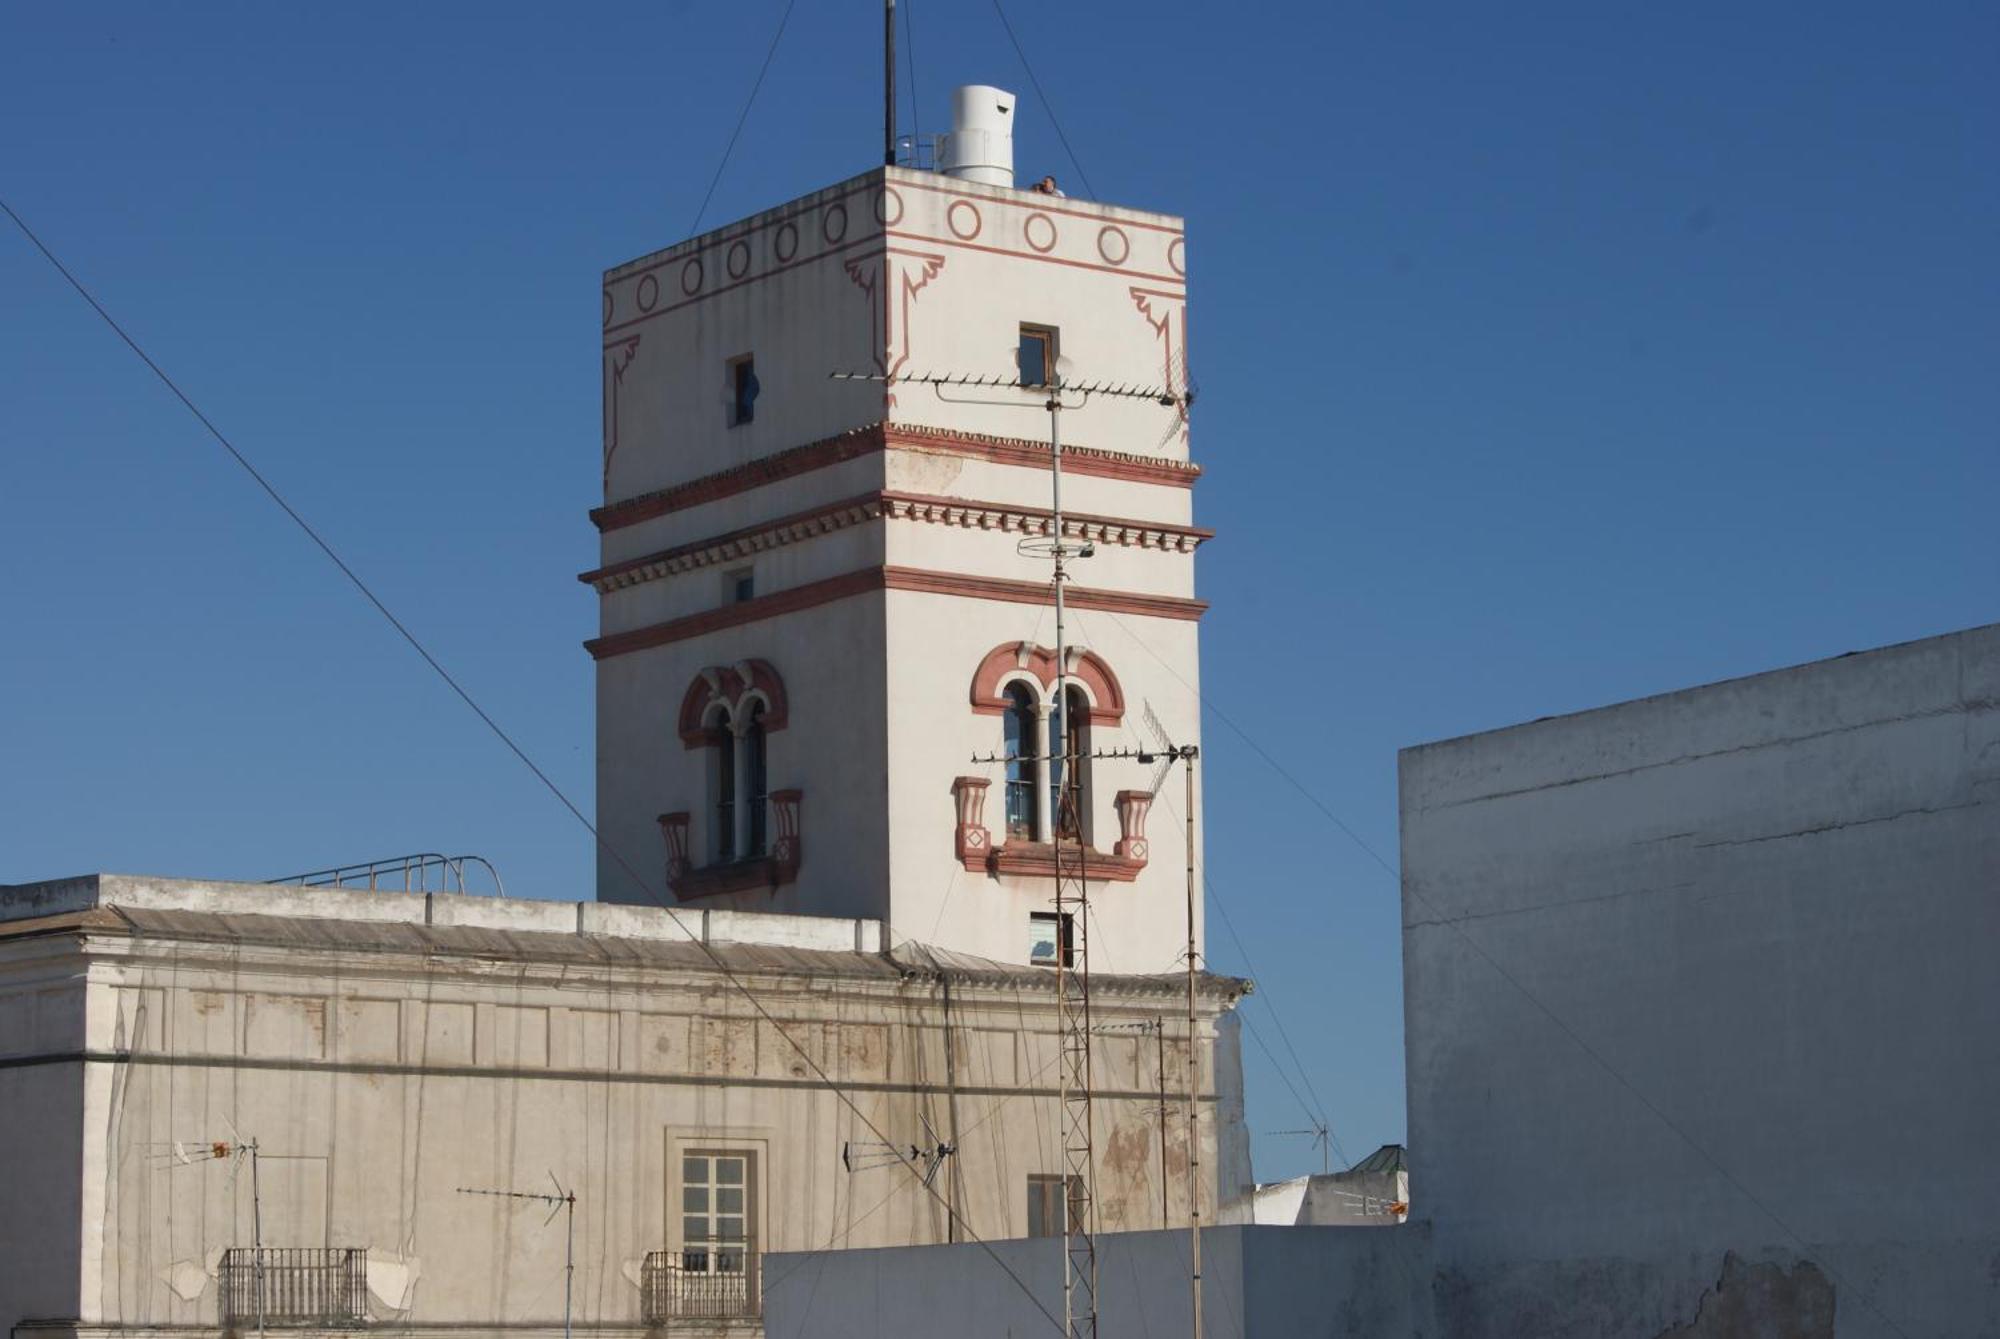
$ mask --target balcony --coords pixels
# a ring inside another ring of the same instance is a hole
[[[234,1248],[224,1252],[219,1271],[222,1327],[226,1330],[266,1328],[338,1328],[363,1326],[367,1319],[367,1252],[364,1248]]]
[[[641,1282],[644,1321],[655,1325],[682,1319],[751,1319],[761,1315],[761,1278],[760,1259],[753,1240],[707,1240],[687,1243],[680,1250],[651,1252],[644,1261]]]

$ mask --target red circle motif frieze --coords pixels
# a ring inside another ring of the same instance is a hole
[[[848,225],[848,216],[845,204],[836,202],[827,207],[821,217],[820,228],[824,241],[830,245],[840,242],[845,236]]]
[[[608,327],[611,323],[614,311],[614,299],[612,294],[609,290],[605,290],[603,296],[603,324]]]
[[[635,297],[640,312],[651,312],[658,301],[658,285],[655,276],[649,273],[641,278],[637,286]]]
[[[1167,260],[1170,267],[1175,273],[1185,277],[1185,255],[1184,238],[1176,236],[1169,245],[1167,253]]]
[[[747,242],[740,239],[730,245],[726,259],[726,268],[729,278],[733,280],[740,279],[747,273],[750,265],[750,250]]]
[[[892,188],[884,187],[876,193],[874,199],[874,208],[877,221],[886,227],[893,227],[900,223],[904,209],[902,197]]]
[[[967,200],[957,200],[947,208],[946,221],[952,233],[961,240],[972,240],[978,236],[983,226],[983,219],[976,205]]]
[[[774,257],[781,264],[790,262],[798,251],[798,231],[795,223],[788,221],[779,225],[774,234],[772,244]]]
[[[1130,254],[1130,239],[1123,230],[1113,225],[1106,225],[1098,232],[1097,245],[1101,256],[1109,265],[1124,266]]]
[[[1048,215],[1037,212],[1029,215],[1023,222],[1023,237],[1028,246],[1039,253],[1047,253],[1055,247],[1058,237],[1056,225]]]
[[[684,294],[692,296],[701,289],[704,277],[703,261],[698,256],[689,259],[682,268],[680,279],[680,285]]]

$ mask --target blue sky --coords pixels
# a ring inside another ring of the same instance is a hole
[[[988,81],[1022,91],[1019,165],[1109,200],[1188,216],[1200,519],[1221,533],[1203,552],[1205,688],[1250,736],[1393,866],[1397,747],[1993,620],[2000,484],[2000,194],[1991,137],[2000,119],[2000,12],[1987,4],[1375,7],[1011,2],[1008,10],[1080,161],[1070,164],[988,4],[909,0],[921,129],[940,129],[951,84]],[[18,6],[0,21],[0,190],[587,810],[591,788],[591,595],[572,578],[594,562],[600,270],[686,236],[782,8],[775,1],[703,7],[685,1],[565,12],[518,5]],[[416,661],[14,233],[0,228],[0,880],[108,869],[250,879],[408,849],[480,851],[524,894],[577,898],[591,887],[589,839]],[[1206,735],[1210,876],[1249,960],[1216,921],[1210,960],[1263,983],[1246,1016],[1280,1056],[1279,1016],[1349,1157],[1403,1136],[1398,907],[1394,878],[1214,718]],[[710,226],[862,170],[879,155],[879,9],[801,0],[706,218]],[[1300,1104],[1253,1041],[1245,1052],[1261,1176],[1316,1169]]]

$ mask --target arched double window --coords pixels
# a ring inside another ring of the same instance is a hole
[[[1040,699],[1027,683],[1017,680],[1004,687],[1003,748],[1007,768],[1005,800],[1006,830],[1008,839],[1047,842],[1055,832],[1067,841],[1089,840],[1089,700],[1081,688],[1069,686],[1065,710]]]

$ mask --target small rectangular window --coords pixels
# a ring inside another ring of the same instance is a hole
[[[1028,1202],[1027,1235],[1031,1237],[1063,1236],[1067,1230],[1068,1214],[1081,1217],[1083,1210],[1080,1180],[1059,1175],[1031,1174],[1027,1178]]]
[[[1029,961],[1031,965],[1054,967],[1060,962],[1063,966],[1071,965],[1071,918],[1068,914],[1042,913],[1030,913]]]
[[[1058,354],[1057,331],[1054,327],[1022,324],[1019,331],[1018,358],[1019,383],[1023,386],[1036,387],[1049,385],[1053,379]]]
[[[754,569],[744,568],[729,572],[725,578],[725,598],[731,602],[742,603],[751,600],[755,596]]]
[[[753,355],[744,355],[729,361],[729,383],[732,397],[731,426],[750,423],[754,420],[755,403],[760,391],[760,385],[755,371]]]

